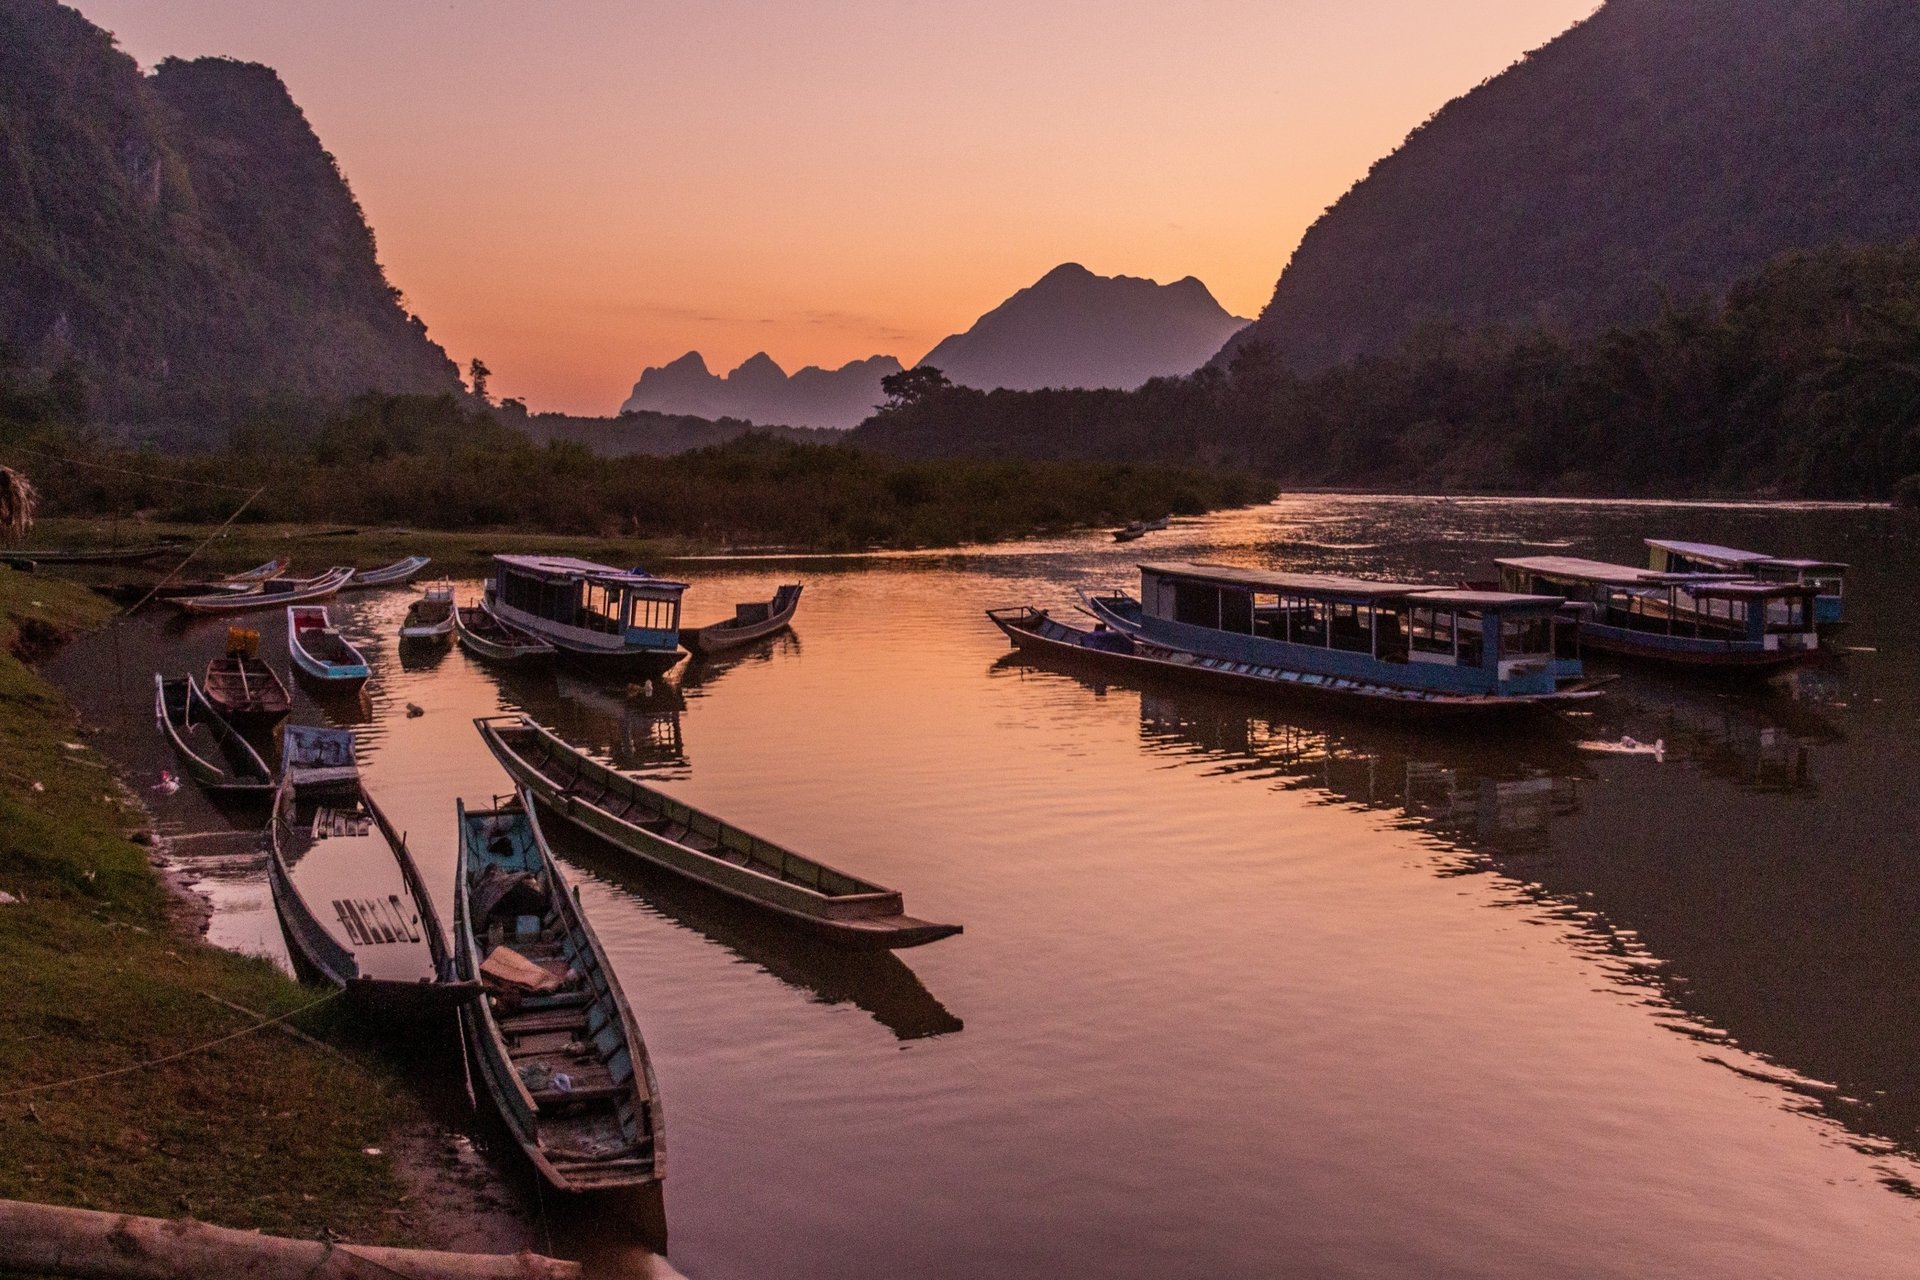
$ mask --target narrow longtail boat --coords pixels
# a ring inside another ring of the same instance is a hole
[[[524,802],[511,807],[471,811],[457,801],[460,858],[456,884],[455,971],[459,980],[479,983],[483,994],[460,1013],[471,1056],[503,1119],[538,1172],[553,1188],[571,1193],[658,1184],[665,1173],[663,1119],[658,1086],[639,1026],[597,938],[549,851],[530,806]]]
[[[342,589],[348,591],[404,584],[419,573],[430,561],[430,557],[417,555],[408,557],[383,567],[367,570],[355,569]]]
[[[410,604],[399,632],[402,641],[441,642],[452,636],[455,628],[454,589],[449,581],[427,588],[422,596]]]
[[[365,656],[332,627],[326,607],[317,605],[296,605],[287,609],[289,654],[297,670],[320,682],[326,689],[349,693],[359,690],[371,676],[371,670]]]
[[[362,1012],[405,1021],[442,1015],[477,995],[477,983],[459,981],[432,898],[404,842],[366,791],[351,763],[351,734],[289,725],[284,753],[289,762],[275,798],[268,877],[276,912],[300,976],[341,987]],[[294,768],[293,759],[337,761],[343,753],[348,763]]]
[[[681,645],[695,655],[706,655],[742,646],[774,634],[788,627],[797,608],[803,588],[798,583],[779,586],[771,601],[737,604],[734,618],[697,628],[682,628],[679,633]]]
[[[540,637],[500,620],[484,605],[457,607],[454,612],[455,629],[459,645],[481,659],[504,664],[520,664],[554,659],[557,653],[555,647]]]
[[[223,576],[221,580],[230,583],[258,583],[282,575],[289,564],[284,558],[276,558],[254,568]]]
[[[222,591],[206,595],[170,599],[168,603],[192,615],[231,614],[327,598],[337,593],[352,574],[351,568],[337,566],[317,576],[304,579],[277,577],[261,582],[256,589],[242,592]]]
[[[1498,560],[1503,585],[1515,590],[1554,591],[1565,595],[1582,609],[1581,638],[1586,648],[1675,667],[1764,678],[1815,657],[1820,642],[1814,617],[1818,588],[1810,583],[1770,583],[1735,573],[1671,573],[1569,557],[1549,556]]]
[[[117,565],[136,564],[178,551],[188,545],[183,541],[168,542],[120,548],[57,549],[16,549],[7,553],[3,558],[7,564],[64,565]]]
[[[210,660],[205,673],[204,693],[221,714],[242,733],[269,734],[290,714],[291,700],[287,687],[270,664],[258,656],[259,632],[232,626],[229,630],[226,654]]]
[[[1187,562],[1141,564],[1141,599],[1117,591],[1084,597],[1100,628],[1079,630],[1035,608],[991,610],[987,616],[1021,650],[1096,666],[1152,672],[1241,691],[1311,699],[1361,712],[1410,719],[1494,718],[1543,712],[1589,701],[1602,691],[1586,678],[1579,655],[1577,623],[1557,596],[1473,590]]]
[[[191,676],[168,678],[154,674],[156,727],[167,737],[184,771],[203,789],[221,796],[266,798],[274,789],[273,774],[256,749],[216,711]]]
[[[1649,551],[1649,568],[1658,572],[1679,573],[1737,573],[1767,582],[1811,585],[1816,591],[1814,618],[1817,627],[1823,634],[1844,628],[1844,582],[1848,564],[1812,559],[1775,557],[1762,553],[1712,544],[1645,538]]]
[[[905,915],[901,894],[787,850],[682,803],[583,754],[525,716],[477,718],[476,727],[503,768],[541,805],[626,853],[690,879],[843,946],[894,950],[929,943],[962,932],[961,926],[934,923]]]
[[[250,570],[201,581],[176,581],[164,583],[153,588],[150,593],[153,599],[171,601],[182,597],[199,596],[233,596],[254,592],[262,581],[284,573],[285,561],[276,559]]]

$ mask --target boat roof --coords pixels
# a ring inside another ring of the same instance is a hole
[[[1735,581],[1703,583],[1689,587],[1690,594],[1697,597],[1703,596],[1749,598],[1772,598],[1792,596],[1810,596],[1817,594],[1818,588],[1812,584],[1800,583],[1754,581]]]
[[[1543,574],[1615,586],[1654,586],[1691,585],[1739,580],[1748,575],[1737,573],[1672,573],[1569,556],[1539,556],[1497,559],[1497,565]]]
[[[589,578],[604,584],[622,586],[644,586],[669,589],[686,590],[689,584],[662,579],[640,570],[623,570],[610,566],[573,557],[499,554],[493,557],[496,562],[528,573],[557,578]]]
[[[1294,573],[1197,562],[1180,561],[1140,563],[1142,572],[1264,591],[1359,600],[1388,600],[1409,599],[1431,604],[1484,609],[1523,608],[1555,608],[1562,602],[1559,597],[1443,587],[1356,578],[1340,575]]]
[[[1812,559],[1774,557],[1762,553],[1712,544],[1649,538],[1644,540],[1649,547],[1661,549],[1697,560],[1722,563],[1732,566],[1844,571],[1848,566],[1844,563]]]

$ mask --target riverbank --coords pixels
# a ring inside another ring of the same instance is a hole
[[[450,1160],[445,1137],[375,1047],[356,1036],[332,1000],[285,977],[268,961],[222,951],[201,941],[202,914],[180,908],[164,882],[149,823],[137,800],[92,749],[68,702],[30,666],[74,633],[106,623],[114,607],[74,582],[0,568],[0,893],[0,970],[8,981],[0,1021],[0,1197],[166,1217],[186,1215],[227,1226],[400,1245],[471,1244],[519,1246],[500,1232],[477,1232],[460,1205],[429,1193],[429,1166]],[[326,1047],[266,1029],[239,1035],[263,1019],[283,1017]]]

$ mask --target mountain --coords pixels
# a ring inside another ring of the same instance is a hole
[[[78,363],[91,386],[97,415],[114,425],[208,424],[252,404],[343,398],[368,390],[435,393],[460,390],[457,370],[391,288],[377,259],[373,236],[347,184],[274,70],[225,59],[165,60],[149,75],[75,10],[48,0],[0,0],[0,337],[32,368]]]
[[[789,377],[766,353],[757,353],[724,377],[712,375],[699,352],[690,352],[664,366],[646,368],[621,410],[622,414],[646,412],[714,419],[739,419],[755,423],[822,428],[849,428],[869,416],[884,398],[880,379],[902,370],[892,356],[876,356],[829,370],[814,366],[804,367]]]
[[[1049,387],[1134,388],[1154,377],[1188,374],[1205,363],[1246,321],[1226,313],[1202,282],[1190,276],[1165,286],[1141,277],[1100,277],[1076,263],[1061,265],[983,316],[966,332],[946,338],[918,363],[939,368],[955,383],[980,389],[1036,390]]]
[[[1920,233],[1920,7],[1910,0],[1608,0],[1592,17],[1437,113],[1330,209],[1305,235],[1259,321],[1221,353],[1222,364],[1250,340],[1269,345],[1289,367],[1309,371],[1393,348],[1427,321],[1467,326],[1539,324],[1573,337],[1652,319],[1665,295],[1680,299],[1718,293],[1790,249],[1899,242]]]

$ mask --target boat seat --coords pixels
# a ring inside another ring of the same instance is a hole
[[[516,1038],[528,1035],[564,1031],[577,1031],[583,1038],[588,1032],[588,1019],[584,1010],[570,1009],[526,1014],[515,1014],[495,1018],[502,1035]]]
[[[520,1009],[526,1011],[542,1011],[584,1007],[594,998],[592,992],[583,990],[565,990],[551,994],[523,997],[518,1005]]]

